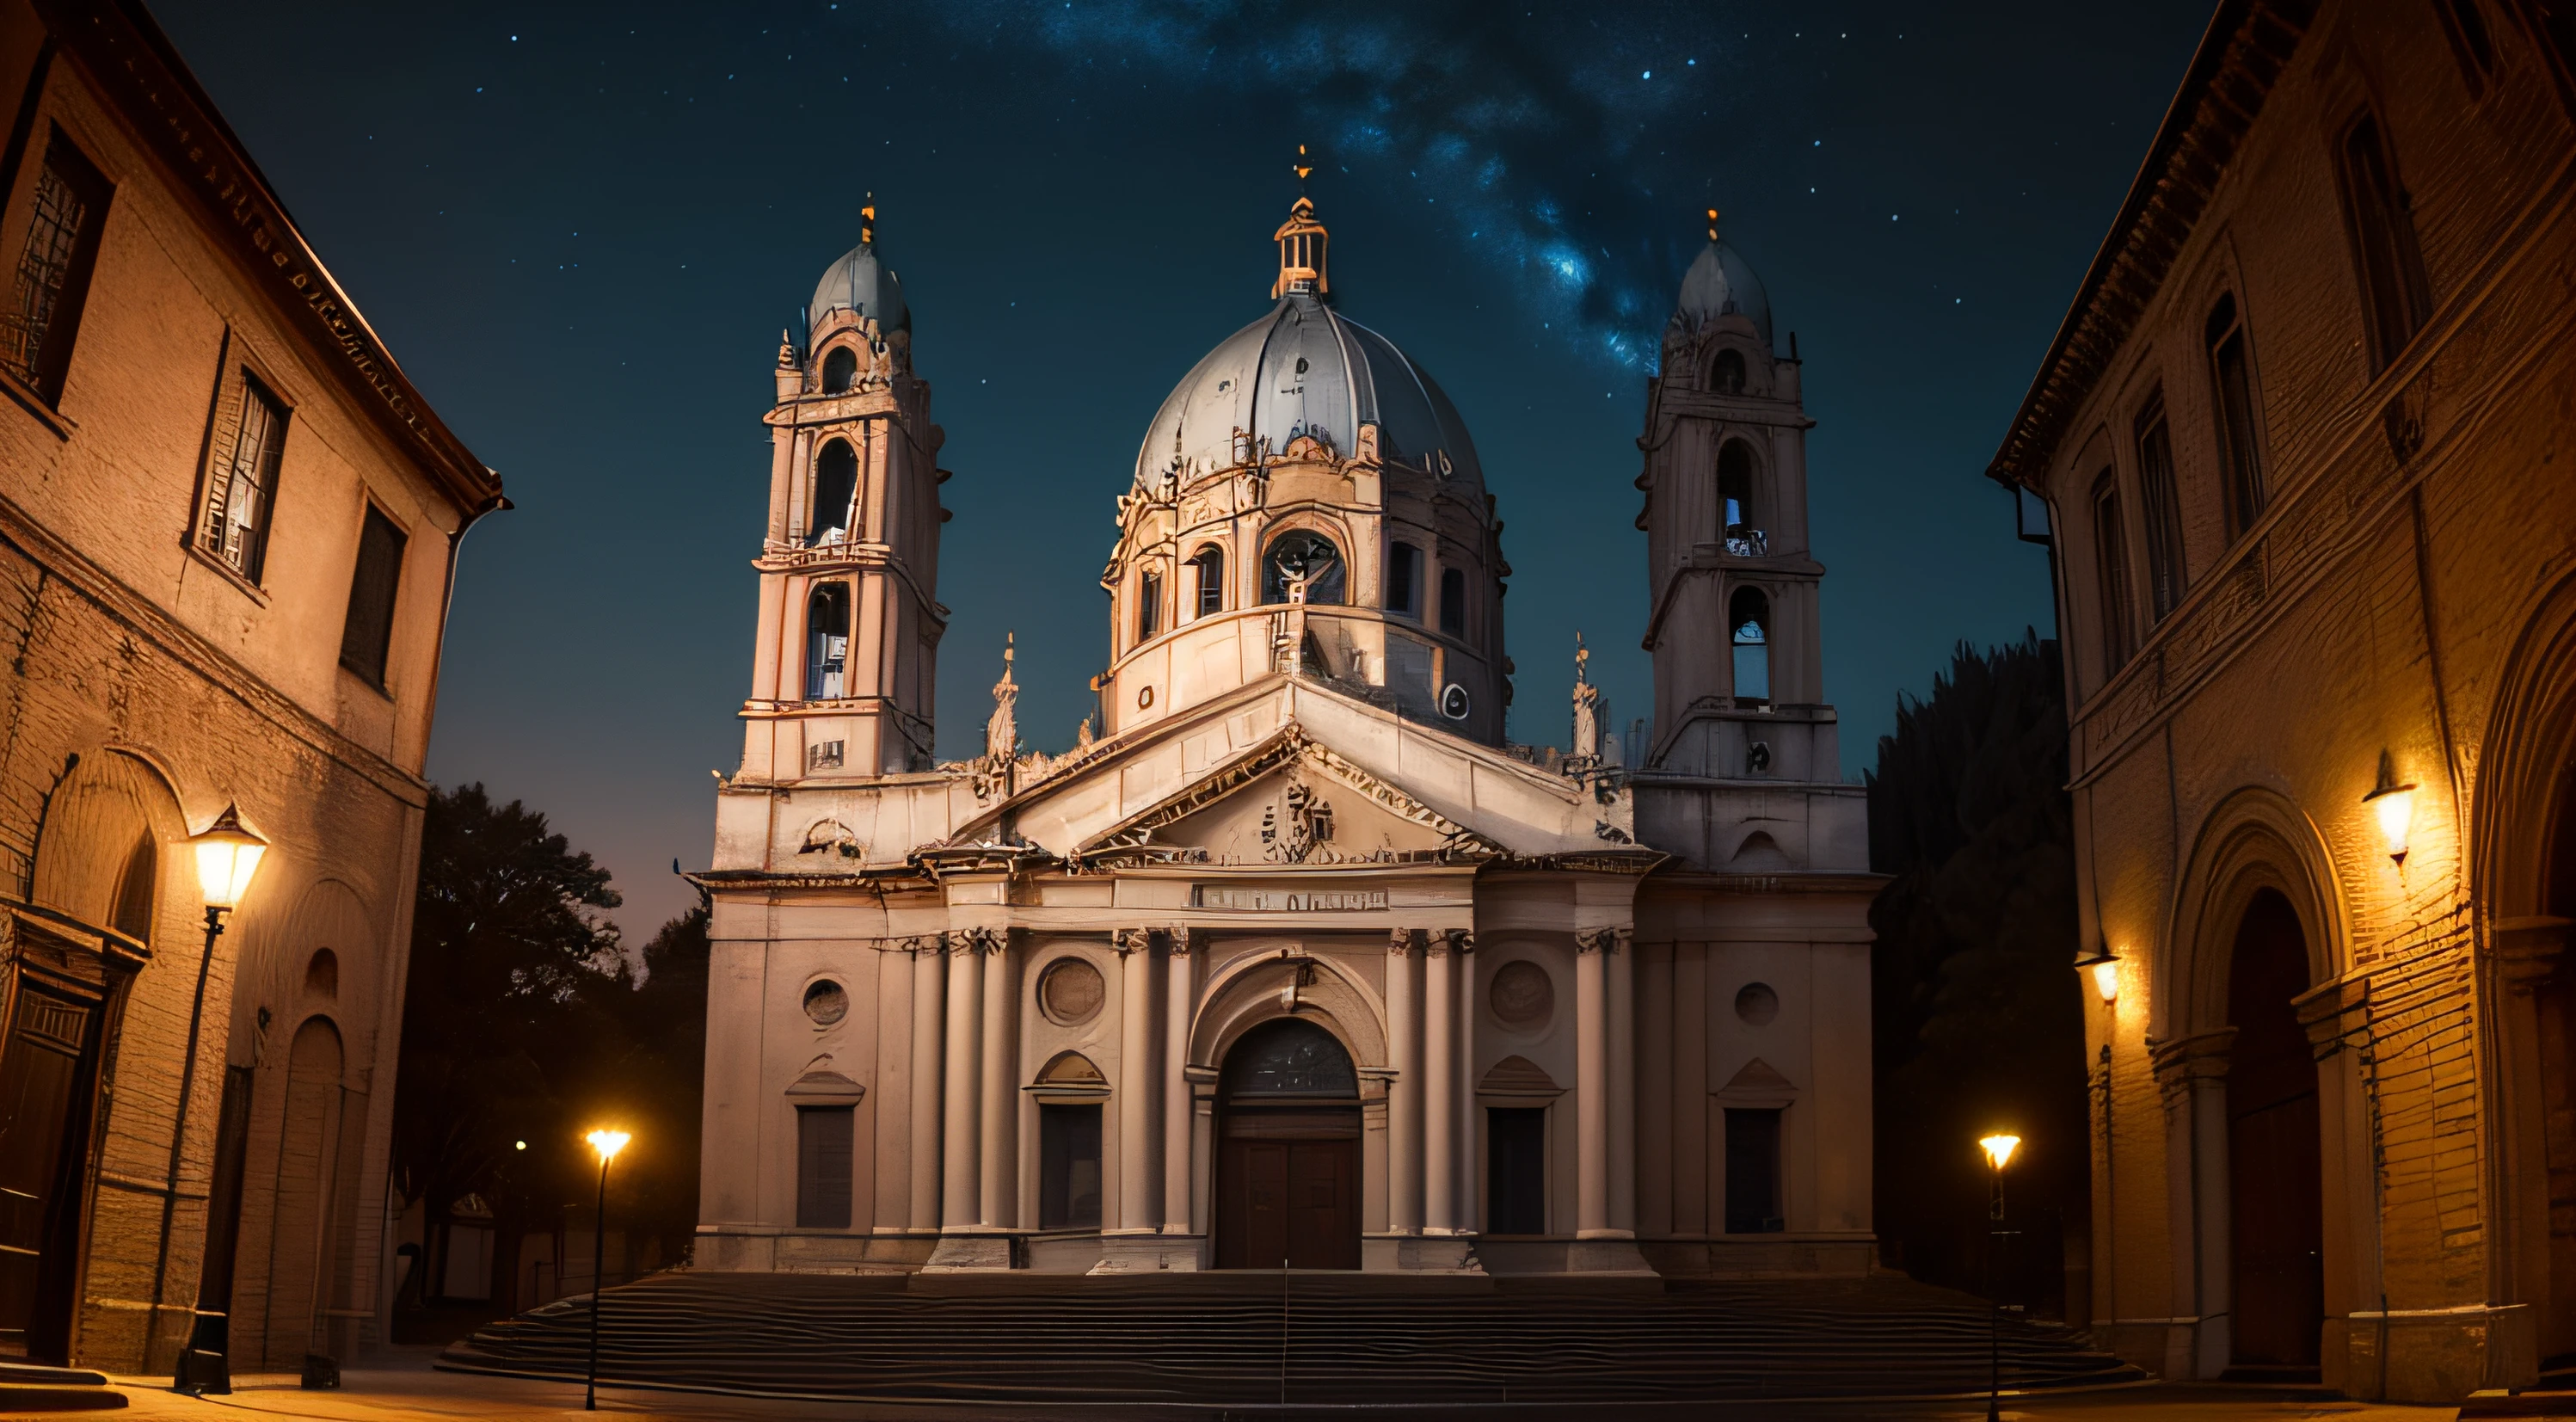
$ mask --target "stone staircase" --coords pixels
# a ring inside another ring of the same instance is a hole
[[[1892,1277],[1839,1281],[1581,1287],[1554,1280],[1404,1279],[1331,1273],[1221,1273],[1137,1278],[839,1276],[674,1271],[607,1290],[600,1367],[603,1382],[761,1395],[918,1402],[1279,1403],[1303,1404],[1894,1398],[1982,1393],[1987,1385],[1989,1313],[1980,1299]],[[583,1373],[592,1301],[585,1295],[493,1324],[441,1354],[440,1369],[576,1379]],[[2016,1390],[2085,1388],[2135,1383],[2145,1377],[2062,1326],[2007,1318],[2002,1334],[2003,1386]]]
[[[129,1402],[123,1393],[111,1389],[105,1375],[84,1369],[63,1368],[12,1361],[0,1361],[0,1416],[28,1413],[123,1409]]]

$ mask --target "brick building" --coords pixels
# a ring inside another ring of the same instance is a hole
[[[2230,0],[2222,5],[1990,473],[2048,507],[2072,713],[2072,771],[2094,1057],[2094,1327],[2128,1358],[2173,1377],[2321,1374],[2354,1395],[2434,1399],[2520,1382],[2576,1352],[2576,968],[2564,951],[2576,900],[2576,330],[2576,9],[2562,0]]]
[[[381,1238],[394,1066],[441,631],[459,535],[502,501],[498,482],[429,411],[311,249],[142,6],[111,0],[0,0],[0,288],[0,833],[0,1355],[166,1371],[192,1334],[244,1366],[294,1367],[307,1351],[343,1354],[367,1337],[385,1289]],[[271,847],[255,882],[210,949],[190,838],[231,806]]]

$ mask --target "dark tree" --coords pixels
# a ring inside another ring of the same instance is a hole
[[[1872,869],[1895,876],[1873,903],[1877,1227],[1892,1259],[1923,1280],[1976,1290],[1987,1287],[1986,1172],[1975,1138],[2002,1127],[2025,1139],[2008,1176],[2014,1228],[2003,1287],[2042,1308],[2062,1308],[2068,1241],[2088,1234],[2089,1132],[2076,903],[2063,685],[2058,645],[2032,636],[1981,654],[1963,643],[1928,700],[1905,699],[1868,782]]]
[[[423,1201],[434,1224],[469,1193],[491,1203],[505,1253],[520,1231],[550,1219],[565,1190],[559,1176],[579,1143],[560,1140],[570,1105],[562,1090],[601,1042],[587,995],[626,984],[616,928],[601,915],[622,902],[607,873],[518,801],[497,807],[479,784],[434,793],[426,815],[398,1072],[393,1153],[394,1179],[408,1201]],[[435,1278],[443,1260],[421,1260],[420,1280]]]

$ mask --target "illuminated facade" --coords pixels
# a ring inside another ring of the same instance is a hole
[[[1333,304],[1324,227],[1302,197],[1280,229],[1271,309],[1200,360],[1148,425],[1103,578],[1112,626],[1099,732],[1060,757],[1022,751],[1008,653],[979,758],[937,765],[928,757],[942,441],[909,354],[910,315],[869,234],[825,276],[803,340],[782,345],[755,679],[741,770],[718,791],[710,1003],[700,1267],[842,1273],[1021,1268],[1072,1273],[1239,1267],[1490,1273],[1864,1274],[1871,1262],[1867,876],[1862,791],[1838,782],[1833,715],[1820,696],[1796,361],[1777,357],[1759,281],[1713,234],[1670,323],[1644,444],[1658,706],[1642,764],[1626,766],[1578,660],[1570,754],[1505,745],[1502,528],[1460,413],[1416,362]]]
[[[2171,1377],[2320,1375],[2352,1396],[2454,1401],[2475,1388],[2526,1385],[2576,1340],[2576,976],[2564,950],[2576,903],[2576,483],[2567,476],[2576,357],[2566,293],[2576,234],[2567,176],[2576,145],[2576,33],[2564,6],[2468,0],[2420,6],[2225,3],[1993,468],[2053,529],[2072,721],[2071,761],[2094,1076],[2092,1327],[2126,1358]]]

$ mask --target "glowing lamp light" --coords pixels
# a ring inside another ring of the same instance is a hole
[[[2373,810],[2390,858],[2401,867],[2408,852],[2408,840],[2412,822],[2415,784],[2396,782],[2392,755],[2383,749],[2379,762],[2377,782],[2373,790],[2364,796],[2363,802]]]
[[[584,1138],[598,1154],[605,1167],[632,1138],[628,1132],[603,1129],[591,1132]]]
[[[206,830],[186,841],[195,848],[203,900],[209,908],[228,910],[237,906],[248,889],[269,843],[242,826],[236,806],[230,803]]]
[[[2091,965],[2090,974],[2095,988],[2105,1006],[2113,1005],[2118,995],[2120,984],[2118,958],[2107,956]]]
[[[1988,1158],[1991,1169],[1999,1174],[2004,1170],[2021,1142],[2021,1137],[2008,1134],[1995,1134],[1980,1139],[1978,1143]]]
[[[527,1143],[523,1140],[518,1140],[514,1142],[514,1149],[518,1151],[525,1151],[527,1147]]]

